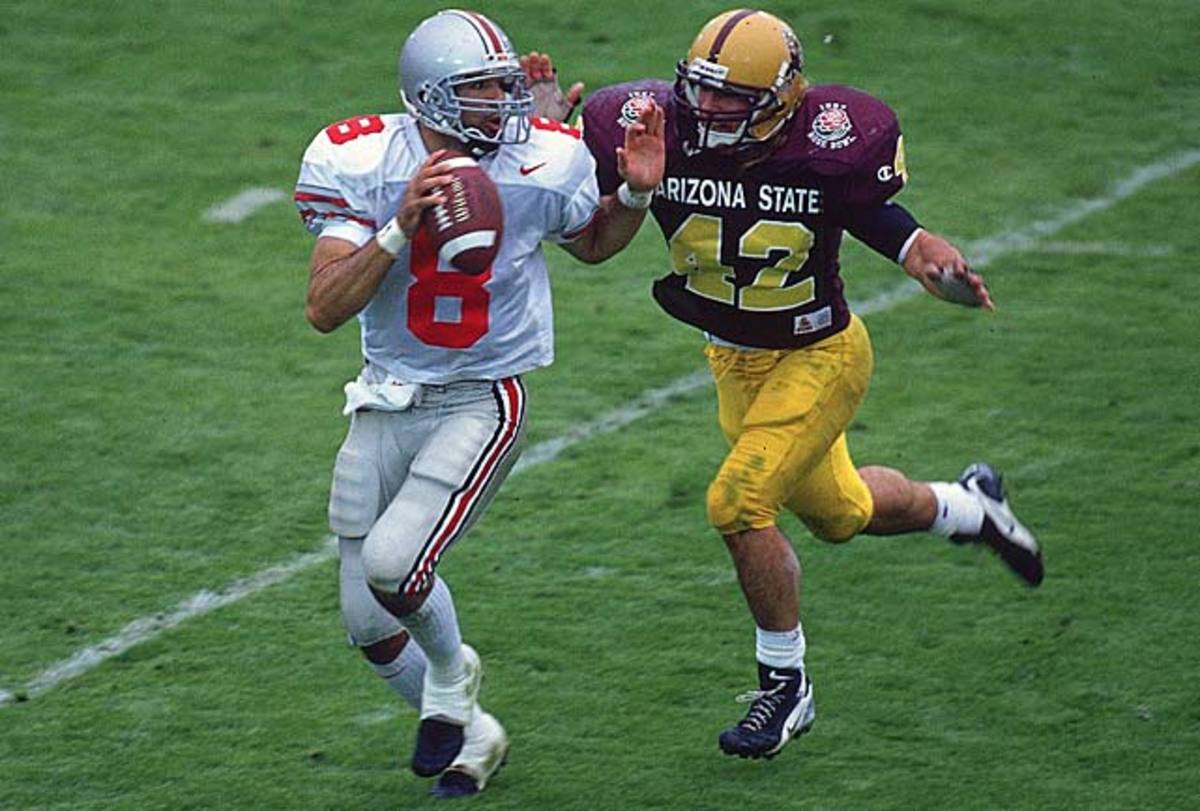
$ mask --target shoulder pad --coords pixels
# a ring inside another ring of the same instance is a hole
[[[666,81],[647,79],[604,87],[592,94],[585,104],[581,120],[587,146],[596,160],[599,185],[602,195],[615,192],[621,181],[617,168],[616,149],[624,144],[626,128],[637,119],[648,99],[653,99],[665,110],[669,121],[672,85]],[[666,126],[667,149],[670,151],[673,128]]]
[[[357,116],[332,123],[316,134],[303,158],[307,162],[324,164],[345,175],[359,175],[369,173],[378,167],[386,155],[388,146],[403,117],[396,114]]]
[[[608,125],[614,124],[624,128],[636,121],[646,99],[652,98],[665,109],[672,95],[671,84],[660,80],[647,79],[604,87],[592,94],[585,103],[583,116],[586,122]]]
[[[862,91],[842,85],[820,85],[809,88],[798,112],[788,150],[801,153],[812,162],[815,169],[824,174],[845,174],[884,146],[891,144],[899,136],[899,124],[893,111],[885,103]]]
[[[582,130],[577,127],[553,119],[535,116],[531,120],[531,141],[535,141],[540,144],[544,144],[549,148],[567,149],[572,147],[572,141],[578,141],[582,139]]]
[[[530,139],[522,144],[502,146],[496,160],[486,169],[496,182],[515,182],[565,190],[577,187],[581,177],[594,173],[594,163],[583,141],[583,136],[580,130],[552,119],[533,118]]]

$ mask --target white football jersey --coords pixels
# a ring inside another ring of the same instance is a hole
[[[504,232],[500,250],[489,271],[473,277],[441,264],[423,228],[403,249],[368,305],[359,313],[364,357],[403,382],[438,384],[461,380],[497,380],[550,364],[553,359],[553,320],[549,279],[540,241],[569,242],[585,230],[599,207],[594,161],[577,132],[553,121],[535,118],[531,138],[523,144],[505,144],[478,162],[498,187],[503,211]],[[406,113],[358,117],[334,124],[318,133],[305,152],[295,194],[295,201],[308,230],[317,237],[336,237],[362,246],[396,214],[409,180],[428,155],[415,120]]]

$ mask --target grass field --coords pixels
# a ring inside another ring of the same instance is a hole
[[[981,254],[1000,311],[990,316],[902,295],[867,316],[876,352],[875,382],[850,438],[857,461],[897,464],[919,478],[948,478],[979,456],[1005,470],[1019,514],[1040,533],[1048,578],[1031,593],[986,554],[919,536],[822,546],[785,518],[805,567],[804,618],[820,713],[813,733],[767,764],[724,759],[714,743],[752,677],[753,630],[722,545],[705,523],[703,492],[723,453],[710,386],[686,391],[616,431],[598,432],[513,477],[485,519],[445,562],[465,631],[488,667],[484,698],[514,739],[510,764],[472,807],[503,809],[1191,809],[1200,795],[1200,597],[1195,534],[1200,526],[1200,330],[1197,326],[1200,160],[1200,9],[1194,2],[853,0],[836,4],[770,3],[804,38],[813,80],[857,84],[900,110],[913,178],[901,198],[927,223]],[[0,502],[5,532],[0,602],[0,809],[340,809],[426,806],[428,785],[405,770],[415,720],[343,642],[324,517],[330,465],[344,430],[339,387],[358,367],[356,329],[320,337],[302,318],[309,240],[289,203],[271,204],[239,224],[203,222],[203,211],[249,187],[290,190],[302,150],[318,127],[349,115],[395,109],[394,51],[433,3],[13,2],[0,20]],[[665,265],[661,239],[648,227],[624,255],[593,269],[554,249],[559,363],[531,376],[530,444],[548,442],[703,368],[698,336],[658,312],[646,290]],[[528,2],[486,4],[522,49],[543,49],[588,86],[670,72],[696,29],[723,4]],[[128,629],[174,623],[170,614],[202,591],[245,595],[67,677],[56,668]],[[900,271],[852,244],[843,261],[852,299],[880,301],[900,283]],[[293,567],[269,586],[252,579],[274,566]]]

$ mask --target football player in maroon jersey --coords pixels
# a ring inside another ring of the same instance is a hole
[[[814,722],[812,684],[804,669],[805,642],[799,615],[799,564],[790,542],[775,523],[781,507],[795,513],[817,537],[830,542],[845,542],[861,533],[881,535],[929,531],[962,543],[985,543],[1031,587],[1041,583],[1044,565],[1035,538],[1011,513],[1000,476],[986,463],[974,463],[954,482],[919,482],[888,466],[857,467],[849,456],[845,432],[866,392],[872,369],[872,350],[865,326],[847,305],[839,272],[839,247],[845,231],[897,263],[936,297],[990,310],[994,306],[985,283],[950,242],[922,228],[910,213],[891,200],[907,180],[903,139],[893,110],[866,93],[844,86],[807,84],[801,44],[787,23],[763,11],[740,9],[719,15],[704,26],[676,70],[675,81],[642,80],[605,88],[589,97],[582,114],[585,139],[596,159],[600,193],[612,193],[621,183],[615,151],[645,106],[658,105],[665,109],[667,164],[663,182],[645,202],[667,241],[672,270],[653,283],[653,296],[667,313],[701,330],[718,393],[720,426],[732,447],[707,491],[708,518],[726,542],[757,629],[758,689],[744,718],[718,736],[722,751],[743,757],[770,757]],[[534,52],[522,61],[544,111],[566,111],[579,99],[580,89],[559,93],[549,57]]]

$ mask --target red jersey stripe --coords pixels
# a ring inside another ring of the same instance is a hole
[[[320,202],[329,203],[344,207],[349,207],[349,202],[343,198],[298,191],[294,193],[294,200],[298,202]]]

